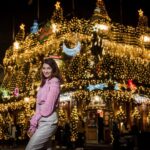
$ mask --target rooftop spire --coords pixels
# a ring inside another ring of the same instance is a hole
[[[94,13],[92,17],[92,21],[93,21],[96,22],[94,21],[103,22],[110,22],[111,21],[110,17],[109,17],[105,7],[105,5],[103,1],[104,0],[97,0],[96,5],[96,9],[95,7]]]

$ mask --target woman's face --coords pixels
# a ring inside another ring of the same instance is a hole
[[[45,78],[49,78],[50,77],[52,73],[52,69],[48,64],[44,63],[42,67],[42,72],[45,77]]]

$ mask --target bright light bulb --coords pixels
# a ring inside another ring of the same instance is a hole
[[[19,49],[19,42],[17,41],[15,41],[13,45],[15,49]]]
[[[28,103],[30,99],[28,98],[30,97],[26,97],[25,96],[24,101]]]

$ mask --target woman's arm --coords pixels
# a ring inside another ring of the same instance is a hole
[[[36,101],[36,111],[34,115],[32,117],[30,121],[30,126],[35,127],[37,126],[38,120],[40,120],[41,116],[42,117],[40,113],[40,108],[38,107],[40,107],[38,103]]]

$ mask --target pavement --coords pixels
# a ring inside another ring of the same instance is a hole
[[[93,144],[89,143],[91,144],[85,144],[84,148],[80,147],[72,148],[68,149],[64,146],[60,146],[62,147],[58,146],[57,147],[55,146],[54,145],[53,150],[113,150],[113,148],[112,144]],[[146,144],[145,141],[145,139],[140,139],[141,146],[139,145],[138,147],[134,147],[134,148],[131,146],[124,145],[119,148],[115,148],[115,150],[149,150],[150,148],[150,144]],[[25,150],[25,147],[27,143],[25,142],[26,143],[21,143],[17,144],[14,148],[12,145],[4,145],[0,144],[0,150]],[[150,142],[150,139],[147,139],[148,143],[149,143],[150,143],[149,140]],[[144,145],[143,143],[144,141]]]
[[[112,150],[112,145],[110,144],[86,144],[84,148],[84,150]]]
[[[7,146],[0,146],[0,150],[24,150],[25,148],[25,146],[19,146],[15,147]]]
[[[97,144],[85,144],[87,145],[83,148],[79,148],[69,149],[70,150],[112,150],[112,145]],[[8,146],[4,145],[0,145],[0,150],[25,150],[25,144],[21,144],[23,145],[18,145],[14,147],[7,145]],[[69,150],[65,147],[56,147],[58,148],[54,147],[54,150]]]

